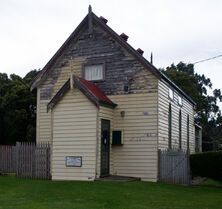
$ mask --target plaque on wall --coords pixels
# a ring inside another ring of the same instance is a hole
[[[66,167],[81,167],[82,165],[82,157],[80,156],[66,156]]]

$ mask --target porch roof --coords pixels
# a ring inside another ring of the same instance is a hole
[[[69,78],[66,82],[55,95],[48,104],[47,106],[47,110],[54,108],[56,105],[62,98],[69,89],[70,91],[71,86],[76,88],[80,90],[90,101],[98,107],[101,105],[102,106],[106,106],[112,108],[114,108],[118,105],[114,103],[106,96],[106,95],[97,85],[92,82],[76,76],[74,75],[72,75],[71,82]]]

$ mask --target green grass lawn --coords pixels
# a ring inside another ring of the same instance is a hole
[[[129,182],[125,183],[115,182],[80,182],[70,181],[65,182],[61,181],[57,182],[53,181],[29,180],[6,176],[0,176],[0,209],[84,209],[101,209],[105,208],[122,209],[180,209],[222,209],[222,188],[216,187],[199,186],[193,187],[169,185],[165,184],[145,182]]]

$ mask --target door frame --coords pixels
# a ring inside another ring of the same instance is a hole
[[[110,134],[111,136],[110,131],[110,122],[111,124],[110,120],[105,119],[101,119],[101,125],[100,130],[101,128],[100,143],[100,147],[101,145],[100,150],[100,177],[102,177],[109,176],[110,174]],[[108,125],[109,136],[108,145],[108,170],[107,174],[102,174],[102,135],[103,127],[103,123],[107,123]]]

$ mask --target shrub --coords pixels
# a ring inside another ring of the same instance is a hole
[[[190,162],[192,175],[193,177],[195,176],[208,177],[210,178],[222,180],[222,151],[212,151],[210,152],[206,152],[194,154],[193,153],[190,157]]]

